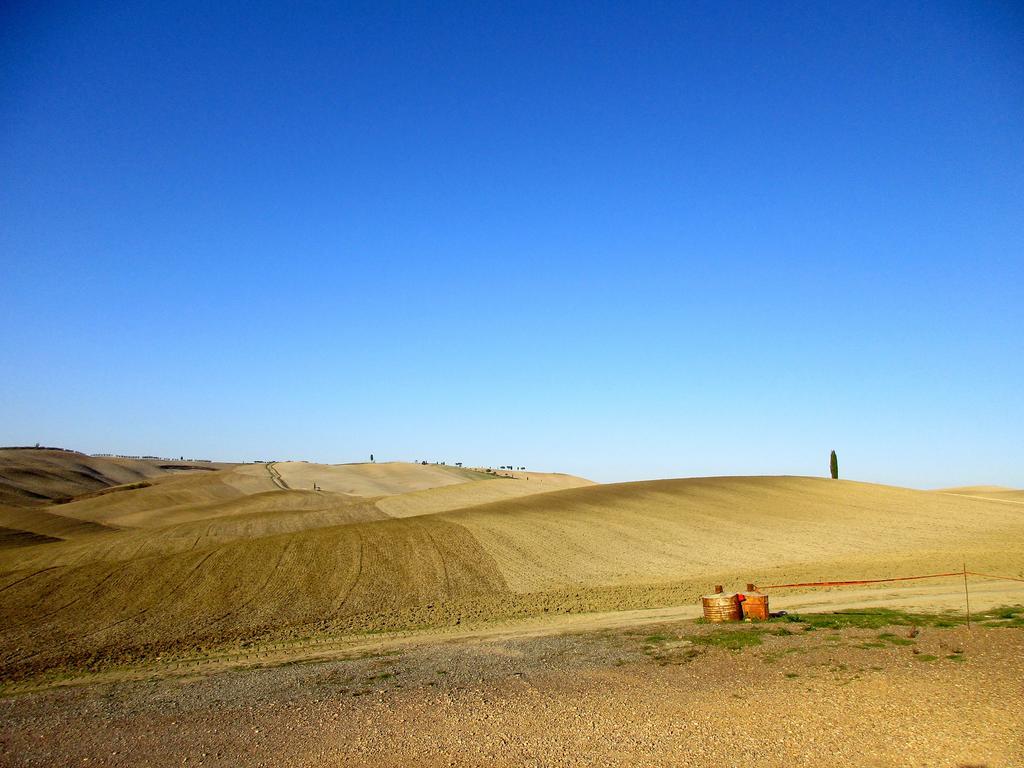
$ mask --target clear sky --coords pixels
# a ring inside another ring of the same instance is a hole
[[[1024,486],[1024,12],[1012,3],[374,3],[3,3],[0,18],[0,444],[50,444],[87,451],[242,459],[424,459],[562,470],[604,481],[715,474],[827,474],[829,450],[837,449],[844,477],[920,487],[981,483]]]

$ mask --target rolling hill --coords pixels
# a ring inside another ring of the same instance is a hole
[[[124,459],[88,456],[79,452],[57,449],[0,448],[0,506],[38,506],[63,501],[92,492],[97,492],[114,486],[133,483],[168,474],[174,470],[160,466],[170,464],[161,460]],[[195,467],[197,465],[180,463],[182,469]],[[203,465],[213,469],[214,465]]]
[[[1020,490],[999,486],[968,486],[954,488],[944,489],[939,492],[973,497],[1005,501],[1009,501],[1019,503],[1024,503],[1024,490]]]
[[[694,601],[710,584],[876,577],[953,569],[967,556],[975,568],[1020,572],[1024,561],[1024,516],[1017,505],[995,500],[850,482],[794,477],[701,478],[601,485],[563,475],[524,473],[508,478],[467,470],[406,464],[326,465],[239,465],[200,475],[159,479],[147,487],[96,496],[45,509],[21,509],[18,514],[60,515],[47,526],[21,518],[19,527],[49,538],[0,544],[0,665],[7,677],[33,674],[55,666],[114,662],[236,643],[433,626],[553,613],[661,606]],[[290,489],[315,481],[324,491]],[[289,489],[274,483],[274,468]]]

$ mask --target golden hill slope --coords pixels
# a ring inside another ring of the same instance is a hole
[[[404,463],[328,465],[300,462],[240,465],[216,472],[155,477],[148,486],[86,497],[58,507],[62,516],[112,526],[132,528],[153,528],[217,517],[258,512],[340,508],[367,509],[366,504],[352,506],[352,502],[368,498],[378,500],[378,509],[357,519],[364,520],[444,511],[498,499],[515,497],[590,483],[568,475],[533,474],[530,479],[502,477],[462,468]],[[314,483],[322,490],[309,497]],[[356,521],[350,512],[344,521]]]
[[[468,469],[430,464],[425,465],[402,462],[370,463],[330,465],[301,462],[279,462],[274,466],[286,484],[293,489],[311,490],[314,483],[324,491],[349,495],[369,497],[406,493],[420,490],[481,480],[491,480],[492,476]]]
[[[0,506],[30,506],[43,505],[122,484],[137,482],[169,473],[159,465],[167,462],[93,457],[73,451],[49,449],[0,449]]]
[[[0,665],[10,677],[54,665],[240,641],[244,639],[403,628],[537,613],[667,605],[693,601],[709,584],[873,577],[951,569],[964,553],[978,569],[1019,572],[1024,558],[1024,517],[1015,505],[980,499],[840,481],[761,477],[688,479],[573,488],[428,515],[360,521],[360,515],[382,514],[374,501],[295,491],[257,493],[267,509],[185,522],[166,527],[106,533],[81,540],[17,547],[0,552]],[[300,498],[308,508],[274,509],[275,500]]]
[[[655,481],[596,486],[474,508],[444,516],[470,530],[495,560],[510,586],[518,592],[581,584],[613,584],[691,578],[720,569],[747,572],[747,581],[798,570],[818,578],[843,578],[835,571],[861,564],[874,572],[874,560],[886,567],[905,568],[909,560],[949,563],[960,552],[1024,551],[1024,546],[1004,541],[1009,532],[1024,531],[1024,517],[1018,510],[979,500],[855,482],[793,477],[729,477]]]
[[[343,524],[451,510],[491,500],[521,496],[590,482],[569,476],[537,474],[515,478],[435,465],[394,464],[324,465],[303,463],[231,465],[219,471],[165,475],[153,478],[141,487],[116,486],[55,507],[0,508],[0,527],[10,528],[0,536],[0,548],[54,542],[54,538],[74,540],[61,547],[25,549],[19,555],[20,568],[43,568],[95,560],[120,561],[146,556],[196,550],[232,541]],[[296,482],[313,476],[321,489],[333,479],[344,483],[347,490],[394,494],[368,497],[328,491],[312,492],[287,488],[286,477]],[[108,533],[85,542],[78,540],[87,533]]]
[[[937,492],[997,500],[1024,503],[1024,490],[1015,489],[999,486],[967,486],[962,487],[943,489]]]
[[[390,517],[405,517],[442,512],[498,501],[524,497],[559,490],[594,485],[591,481],[575,476],[557,473],[519,472],[504,471],[497,475],[484,475],[491,482],[466,482],[387,496],[377,500],[377,506]]]
[[[261,492],[277,490],[265,465],[240,465],[223,470],[200,473],[170,474],[151,479],[149,486],[81,498],[59,506],[61,515],[111,526],[126,527],[158,527],[182,521],[199,519],[217,514],[208,510],[211,506],[216,510],[225,502],[244,499]]]
[[[12,529],[20,530],[57,539],[70,539],[102,532],[111,532],[115,529],[94,522],[79,519],[60,514],[61,506],[42,508],[0,507],[0,525]]]

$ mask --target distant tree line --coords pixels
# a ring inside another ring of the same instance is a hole
[[[82,452],[71,449],[47,446],[43,446],[38,443],[32,446],[0,446],[0,450],[39,450],[58,451],[84,455]]]
[[[431,461],[414,459],[412,463],[424,466],[430,464],[440,466],[447,466],[447,461]],[[516,466],[510,464],[498,466],[498,470],[515,471],[526,471],[526,466]],[[453,462],[453,465],[460,468],[464,466],[463,461]],[[493,468],[488,467],[484,470],[491,473],[495,472]]]

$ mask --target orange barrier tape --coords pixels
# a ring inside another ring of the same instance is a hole
[[[927,575],[876,579],[844,581],[812,582],[760,586],[757,588],[770,589],[797,587],[820,586],[835,586],[858,585],[909,580],[915,580],[963,575],[963,571],[953,572]]]
[[[994,579],[1003,580],[1008,580],[1020,582],[1024,583],[1024,578],[1013,577],[1007,576],[999,576],[981,573],[979,572],[967,571],[967,574],[977,576]]]
[[[757,589],[771,589],[822,586],[847,586],[913,580],[970,575],[994,579],[1016,581],[1024,583],[1024,578],[986,574],[978,572],[961,570],[953,572],[925,575],[861,580],[811,582],[758,586]]]

